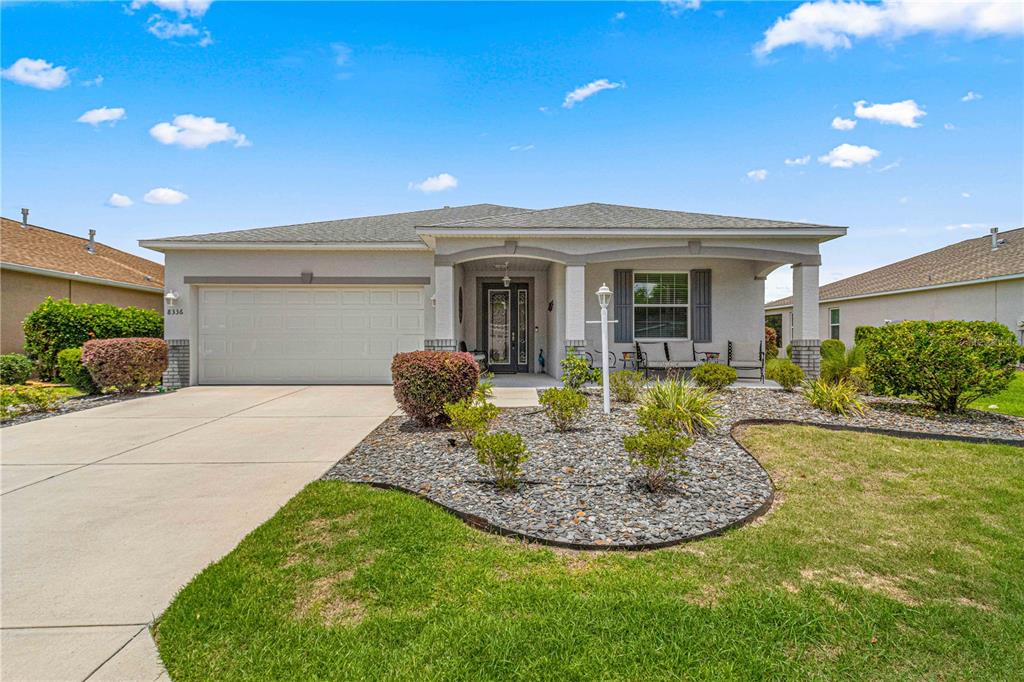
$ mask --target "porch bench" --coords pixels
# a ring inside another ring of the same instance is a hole
[[[758,372],[761,383],[765,382],[765,355],[762,343],[728,341],[728,349],[727,364],[738,372],[742,370],[753,370]]]
[[[691,341],[670,341],[666,342],[636,342],[636,356],[643,371],[648,375],[650,370],[671,370],[675,369],[688,370],[695,368],[701,363],[696,360],[694,346]]]

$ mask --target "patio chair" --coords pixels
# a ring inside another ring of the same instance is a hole
[[[701,364],[696,357],[693,341],[688,340],[666,341],[668,361],[668,369],[681,369],[687,371],[691,370]]]
[[[459,341],[459,352],[470,352],[480,367],[481,371],[485,371],[487,367],[487,357],[485,352],[477,350],[468,351],[467,346],[465,341]]]
[[[588,361],[588,365],[592,370],[599,365],[595,365],[595,358],[600,356],[600,351],[596,350],[588,350],[583,352]],[[608,351],[609,363],[609,369],[612,370],[616,369],[617,363],[617,357],[614,351],[610,350]]]
[[[636,355],[639,365],[639,369],[643,370],[645,377],[649,376],[651,370],[667,370],[669,365],[667,350],[665,342],[638,342],[636,344]]]
[[[762,383],[765,381],[765,355],[763,349],[763,341],[759,343],[751,342],[738,342],[728,341],[728,364],[739,372],[745,370],[756,370]]]

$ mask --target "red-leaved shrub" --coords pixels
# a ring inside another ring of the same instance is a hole
[[[167,344],[163,339],[151,338],[116,338],[87,341],[82,347],[82,363],[87,369],[97,387],[104,388],[114,388],[122,392],[131,393],[160,383],[162,374],[168,366],[168,355]]]
[[[395,399],[406,414],[425,425],[434,425],[445,422],[447,418],[444,408],[445,403],[453,403],[471,396],[479,381],[480,368],[471,354],[463,352],[425,351],[415,351],[395,354],[391,365]]]

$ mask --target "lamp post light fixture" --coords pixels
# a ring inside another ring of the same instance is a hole
[[[179,299],[179,295],[173,290],[169,290],[165,293],[164,298],[168,306],[173,306],[178,299]]]
[[[610,396],[608,356],[608,306],[611,300],[612,292],[603,282],[596,294],[600,305],[601,313],[601,341],[602,371],[603,407],[605,414],[610,414]]]

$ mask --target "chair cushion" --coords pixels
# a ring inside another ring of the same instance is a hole
[[[671,363],[673,367],[685,369],[692,369],[704,363],[696,361],[689,361],[687,362],[675,362]]]
[[[680,340],[678,341],[668,341],[667,343],[669,360],[674,364],[678,364],[695,361],[693,342],[688,340]]]
[[[638,342],[640,349],[645,355],[647,363],[653,367],[656,363],[661,364],[667,363],[668,359],[665,352],[665,344],[662,342]]]
[[[732,361],[729,365],[735,369],[760,369],[762,364],[758,362],[740,361]]]
[[[753,342],[732,342],[732,356],[730,364],[737,367],[737,363],[754,363],[754,366],[760,367],[760,349],[758,344]]]

